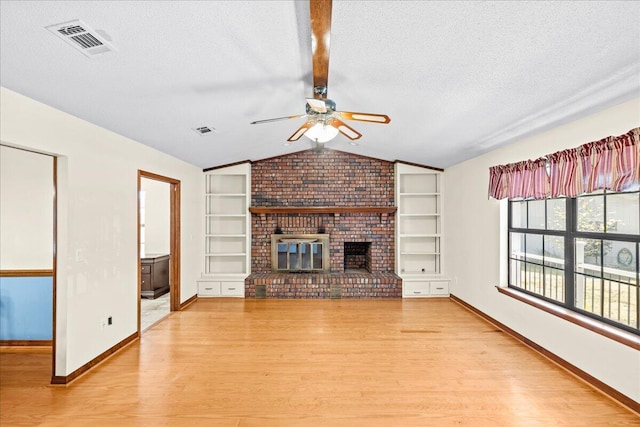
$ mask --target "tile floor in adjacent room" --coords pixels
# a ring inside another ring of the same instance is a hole
[[[141,331],[145,330],[166,316],[170,314],[170,293],[167,293],[155,299],[151,299],[141,298]]]

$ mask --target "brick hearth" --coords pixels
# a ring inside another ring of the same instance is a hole
[[[251,298],[390,298],[397,298],[402,296],[402,279],[393,273],[378,273],[358,272],[356,273],[336,273],[328,274],[306,273],[254,273],[245,280],[245,298]]]

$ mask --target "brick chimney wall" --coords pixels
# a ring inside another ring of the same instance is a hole
[[[322,151],[308,150],[279,157],[252,162],[252,207],[297,206],[394,207],[394,163],[339,151],[326,149]],[[316,234],[322,229],[330,235],[331,272],[338,273],[344,271],[344,242],[371,242],[371,272],[393,272],[395,260],[394,250],[395,214],[367,213],[363,212],[344,214],[252,214],[252,273],[266,273],[271,271],[271,236],[278,228],[285,234]]]

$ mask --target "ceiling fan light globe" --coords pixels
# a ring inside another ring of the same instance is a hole
[[[331,125],[327,125],[323,123],[317,123],[306,131],[304,135],[310,139],[314,141],[322,143],[327,142],[331,140],[336,137],[339,132],[339,130]]]

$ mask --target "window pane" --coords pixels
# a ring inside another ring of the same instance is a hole
[[[544,236],[544,296],[564,303],[565,289],[564,266],[564,237],[560,236]]]
[[[565,300],[565,289],[564,270],[549,267],[545,267],[545,274],[544,278],[545,282],[544,292],[544,296],[557,301],[564,302]]]
[[[525,248],[524,243],[525,241],[523,233],[510,233],[510,258],[524,260],[524,256]]]
[[[566,230],[566,199],[548,199],[547,202],[547,229],[552,230]]]
[[[602,315],[602,308],[601,304],[602,292],[602,279],[598,277],[593,277],[580,274],[576,274],[575,279],[575,306],[578,308],[597,315]]]
[[[542,249],[543,235],[526,234],[525,239],[525,255],[527,263],[526,268],[527,272],[525,280],[525,284],[524,288],[534,293],[543,294],[544,290],[544,270],[542,266],[543,258],[543,247]]]
[[[510,285],[526,289],[525,285],[526,283],[527,265],[523,261],[525,258],[525,234],[521,233],[510,233],[510,274],[509,283]]]
[[[525,269],[526,267],[524,262],[515,260],[510,260],[510,280],[509,284],[512,286],[523,287],[522,283],[523,283],[525,276]]]
[[[586,268],[591,270],[595,269],[600,270],[602,241],[599,239],[576,239],[575,244],[575,261],[577,272],[579,268]]]
[[[591,232],[604,232],[604,196],[586,196],[577,198],[577,227],[578,231]]]
[[[544,264],[552,267],[557,268],[564,269],[564,237],[560,236],[550,236],[546,235],[548,236],[544,236]]]
[[[542,260],[543,251],[542,246],[543,236],[541,235],[527,234],[525,244],[525,257],[528,262],[533,262],[541,264]]]
[[[545,229],[545,200],[537,200],[533,201],[528,201],[528,228],[535,229]]]
[[[635,234],[639,234],[640,226],[639,199],[640,193],[620,193],[618,194],[607,195],[606,218],[607,232],[612,233]]]
[[[539,294],[543,294],[544,289],[543,266],[535,264],[527,263],[526,267],[527,271],[526,278],[526,282],[524,288],[532,292]]]
[[[634,243],[622,242],[609,242],[615,249],[617,244],[622,247],[618,252],[624,255],[611,266],[605,265],[603,272],[603,316],[616,322],[635,327],[637,325],[638,307],[637,294],[638,286],[635,268],[635,259],[637,255],[636,245]],[[607,241],[603,242],[606,248]],[[614,248],[613,252],[617,252]],[[608,261],[608,257],[604,258]]]
[[[526,228],[527,220],[527,202],[512,202],[510,203],[512,215],[511,217],[512,221],[512,225],[510,225],[514,228]]]
[[[632,274],[635,278],[636,257],[637,259],[636,248],[636,244],[633,242],[626,242],[605,240],[603,243],[605,253],[604,262],[604,266],[616,273],[620,272],[627,275]]]
[[[576,307],[598,315],[602,315],[602,268],[599,264],[602,245],[601,239],[576,239],[575,244],[575,303]]]

